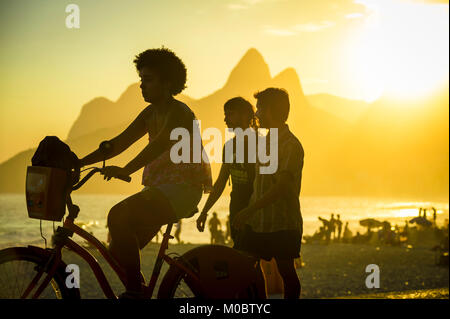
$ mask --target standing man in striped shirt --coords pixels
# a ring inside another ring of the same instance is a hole
[[[243,232],[243,250],[258,258],[269,260],[275,258],[279,272],[283,279],[284,299],[299,299],[301,291],[301,285],[294,266],[294,259],[299,257],[300,253],[303,224],[300,208],[299,196],[300,194],[304,152],[302,145],[289,129],[286,123],[290,107],[288,93],[283,89],[269,88],[254,95],[257,100],[257,110],[256,115],[259,120],[260,127],[270,129],[266,138],[266,155],[277,151],[277,168],[274,173],[269,173],[263,168],[274,163],[261,163],[259,157],[256,164],[256,174],[254,184],[254,190],[248,206],[237,214],[233,224]],[[276,140],[271,150],[267,150],[272,145],[268,141],[272,139]]]

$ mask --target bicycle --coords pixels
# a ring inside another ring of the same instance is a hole
[[[51,298],[76,299],[81,298],[80,289],[75,287],[69,288],[66,284],[66,280],[70,273],[66,273],[67,264],[62,260],[62,249],[66,247],[84,259],[92,270],[106,298],[113,299],[117,298],[96,258],[89,252],[70,238],[76,233],[97,249],[125,285],[126,279],[125,272],[103,244],[91,234],[75,224],[80,208],[72,202],[70,193],[83,185],[97,172],[102,172],[102,168],[93,167],[85,177],[72,187],[65,200],[65,205],[69,211],[68,216],[64,219],[62,227],[58,227],[54,234],[54,248],[44,248],[35,246],[6,248],[0,251],[0,284],[11,284],[11,289],[6,289],[0,285],[0,298]],[[164,234],[148,285],[143,284],[145,295],[148,299],[152,297],[163,263],[167,262],[170,266],[162,280],[157,293],[157,298],[228,298],[265,298],[264,280],[254,260],[229,247],[214,245],[205,245],[192,249],[181,256],[172,258],[164,252],[168,249],[168,241],[174,237],[170,235],[173,224],[168,224]],[[128,176],[118,178],[127,181],[132,180]]]

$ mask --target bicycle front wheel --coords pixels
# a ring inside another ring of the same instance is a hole
[[[37,247],[32,248],[28,247],[15,247],[5,249],[0,251],[0,299],[20,299],[25,291],[36,275],[45,265],[50,255],[48,251]],[[65,265],[61,262],[55,274],[48,285],[40,295],[39,299],[80,299],[80,294],[79,289],[75,288],[68,289],[65,284],[65,279],[68,274],[65,273]],[[34,288],[37,289],[46,276],[45,271]],[[32,296],[33,292],[31,292],[28,297]]]

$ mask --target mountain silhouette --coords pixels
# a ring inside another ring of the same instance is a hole
[[[261,54],[255,49],[253,48],[248,50],[231,72],[226,83],[223,88],[223,89],[232,94],[239,94],[243,87],[253,91],[265,86],[271,79],[269,68]]]
[[[208,127],[217,127],[223,132],[225,128],[223,110],[223,104],[230,98],[241,95],[255,105],[254,93],[271,86],[284,88],[289,92],[291,107],[288,122],[291,129],[301,141],[305,150],[305,160],[302,187],[302,194],[312,195],[375,196],[426,196],[448,194],[448,84],[445,92],[421,101],[397,101],[384,98],[371,104],[361,101],[350,100],[327,94],[317,94],[305,96],[300,79],[295,69],[289,67],[272,77],[268,66],[261,54],[253,48],[246,52],[233,69],[223,86],[205,97],[196,100],[180,93],[176,98],[189,105],[201,121],[202,130]],[[146,105],[142,98],[138,82],[127,87],[115,102],[98,96],[82,106],[80,113],[70,129],[66,141],[80,158],[96,148],[101,141],[112,138],[125,129]],[[0,182],[0,192],[23,192],[25,183],[25,173],[35,149],[30,149],[16,155],[0,165],[0,173],[4,177]],[[142,169],[132,175],[133,180],[130,184],[115,180],[106,183],[99,175],[88,183],[79,191],[93,193],[131,193],[140,191]],[[135,156],[148,142],[147,137],[143,137],[128,150],[107,163],[109,165],[124,165]],[[217,176],[219,164],[212,164],[213,178]],[[447,171],[446,177],[441,177]]]
[[[116,102],[113,102],[103,97],[95,98],[83,106],[79,116],[70,129],[67,139],[72,140],[83,135],[94,132],[100,128],[111,127],[125,123],[129,124],[139,113],[142,106],[146,104],[140,93],[140,87],[136,84],[132,84],[124,91]]]

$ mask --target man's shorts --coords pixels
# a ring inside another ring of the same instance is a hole
[[[282,259],[294,259],[300,256],[302,234],[302,230],[285,230],[267,233],[254,232],[248,225],[245,225],[240,235],[239,246],[237,249],[247,252],[256,257],[269,261],[273,258]]]

